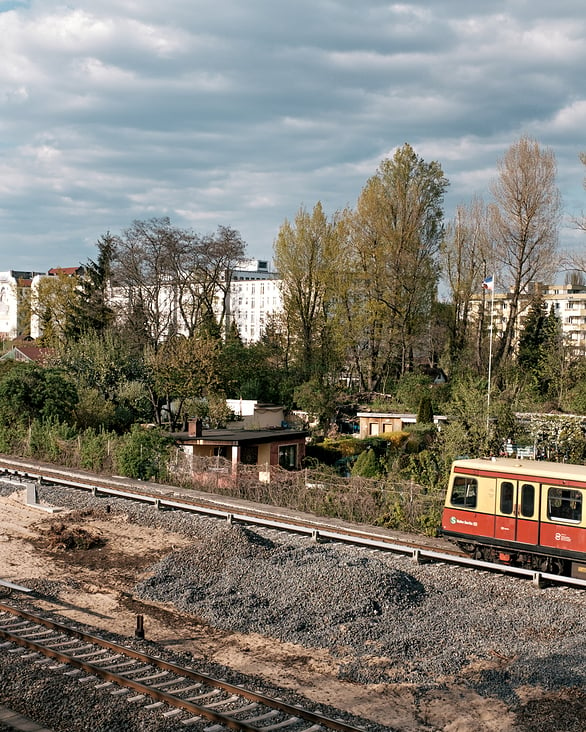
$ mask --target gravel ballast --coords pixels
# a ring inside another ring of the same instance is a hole
[[[148,579],[127,590],[143,601],[165,602],[217,628],[244,633],[257,633],[310,648],[327,649],[339,662],[338,678],[357,683],[409,682],[423,689],[462,681],[481,695],[502,700],[512,707],[520,703],[519,690],[530,684],[552,692],[570,688],[583,689],[586,679],[586,592],[560,587],[537,588],[529,582],[512,577],[436,564],[418,564],[407,558],[333,543],[316,543],[307,538],[257,528],[253,530],[178,511],[159,511],[149,506],[108,497],[109,510],[141,525],[180,533],[192,539],[192,546],[173,552],[151,568]],[[105,499],[66,489],[40,487],[40,500],[75,509],[103,508]],[[0,493],[5,494],[16,488],[0,484]]]

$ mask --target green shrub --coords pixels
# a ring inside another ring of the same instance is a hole
[[[370,449],[367,449],[359,455],[352,468],[352,475],[367,478],[377,478],[381,476],[382,472],[382,467],[379,460],[376,455],[374,450]]]
[[[117,444],[115,456],[116,468],[120,474],[132,478],[143,480],[157,479],[162,480],[167,476],[167,464],[174,441],[169,434],[159,429],[147,429],[134,424],[130,432],[120,438]]]

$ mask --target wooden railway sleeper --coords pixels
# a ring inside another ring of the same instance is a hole
[[[146,682],[165,677],[169,676],[169,671],[163,671],[154,674],[150,674],[146,676],[140,676],[132,678],[132,681],[143,684]],[[135,672],[125,673],[125,678],[129,678]],[[156,688],[156,685],[150,684],[154,688]]]
[[[270,711],[249,719],[248,722],[255,722],[265,721],[273,719],[282,713],[278,710],[272,710]],[[225,715],[228,716],[230,715]]]
[[[238,708],[239,709],[229,710],[223,713],[226,717],[235,717],[239,714],[243,713],[247,713],[255,709],[259,706],[257,702],[253,702],[249,704]]]
[[[190,685],[186,687],[169,689],[168,692],[169,693],[179,697],[179,695],[192,691],[196,689],[201,689],[203,685],[202,683],[195,683],[197,684]]]
[[[222,693],[220,689],[215,689],[211,691],[197,696],[188,697],[181,701],[191,702],[195,702],[203,700],[209,697],[217,696]]]

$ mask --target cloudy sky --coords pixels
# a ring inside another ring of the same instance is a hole
[[[382,159],[408,141],[425,160],[439,160],[451,184],[444,207],[449,218],[457,205],[479,195],[487,200],[497,161],[509,146],[525,133],[554,150],[567,221],[560,236],[565,247],[584,246],[584,240],[569,222],[586,207],[585,170],[578,157],[586,148],[586,9],[582,0],[518,0],[475,2],[468,0],[385,2],[381,0],[179,0],[73,0],[69,2],[0,0],[0,269],[36,270],[81,264],[96,255],[95,241],[105,232],[119,233],[134,220],[168,215],[174,224],[205,234],[225,224],[241,231],[251,257],[269,258],[280,225],[303,205],[310,209],[320,199],[328,215],[354,202]]]

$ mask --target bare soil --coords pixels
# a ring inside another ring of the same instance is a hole
[[[259,676],[276,685],[291,689],[311,700],[338,708],[405,732],[435,731],[452,732],[549,732],[581,732],[585,729],[578,713],[573,715],[573,704],[584,705],[583,690],[571,690],[555,696],[533,687],[523,690],[524,707],[515,714],[501,701],[483,697],[469,690],[464,682],[447,684],[430,691],[406,684],[362,685],[340,681],[336,678],[339,660],[331,658],[328,653],[255,635],[244,635],[220,630],[179,613],[170,606],[138,602],[129,593],[136,582],[147,576],[149,567],[171,551],[188,545],[190,541],[184,537],[133,525],[120,518],[97,511],[47,513],[26,505],[23,491],[0,499],[0,579],[23,585],[32,580],[53,580],[71,589],[40,599],[37,606],[55,611],[67,618],[125,636],[134,636],[137,614],[144,615],[145,637],[169,649],[189,652],[194,656],[221,664],[243,673]],[[482,668],[501,667],[508,659],[496,658]],[[478,673],[481,668],[470,668],[470,674]]]

